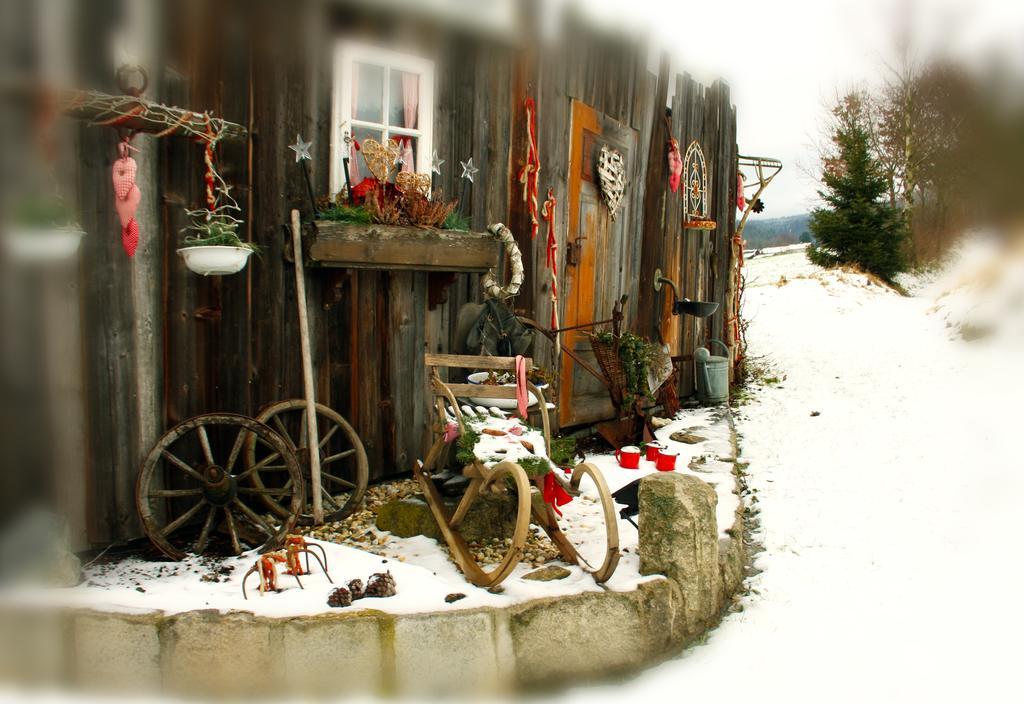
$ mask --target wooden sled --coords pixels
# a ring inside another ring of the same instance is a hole
[[[531,479],[517,462],[505,461],[489,466],[477,460],[461,469],[470,482],[454,513],[450,514],[429,474],[441,467],[450,445],[443,437],[450,417],[455,417],[461,433],[467,430],[457,397],[515,398],[515,387],[451,383],[443,381],[438,370],[444,368],[484,369],[514,372],[515,363],[513,358],[426,354],[425,361],[432,387],[432,399],[437,418],[433,427],[435,438],[424,463],[415,463],[413,471],[457,565],[471,584],[487,588],[494,587],[507,578],[522,558],[531,520],[542,527],[567,562],[578,565],[591,574],[598,583],[606,582],[615,571],[620,555],[618,542],[617,515],[609,490],[599,469],[590,463],[578,464],[567,483],[555,470],[554,476],[572,496],[579,495],[579,486],[584,476],[589,476],[597,489],[602,507],[607,549],[600,564],[592,565],[583,558],[572,541],[561,528],[553,508],[539,497],[543,496],[542,478]],[[507,492],[515,490],[518,503],[517,514],[511,543],[501,560],[487,569],[476,560],[459,530],[460,525],[473,503],[485,492]],[[540,389],[528,382],[528,389],[537,398],[542,420],[546,455],[551,440],[546,398]],[[527,368],[532,368],[532,360],[526,359]]]

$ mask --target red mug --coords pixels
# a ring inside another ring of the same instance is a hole
[[[634,446],[627,446],[615,451],[615,456],[622,468],[629,469],[638,469],[641,455],[640,449]]]
[[[675,470],[678,455],[678,451],[662,449],[659,453],[656,462],[656,469],[660,471],[671,471]]]
[[[656,441],[652,441],[645,446],[646,455],[646,459],[653,462],[656,461],[660,451],[666,447],[664,445]]]

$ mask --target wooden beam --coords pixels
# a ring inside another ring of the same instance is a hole
[[[186,136],[207,131],[207,117],[205,113],[192,111],[128,96],[114,96],[94,91],[66,90],[59,95],[58,104],[62,113],[70,117],[101,125],[110,124],[144,133]],[[241,140],[248,136],[248,131],[244,126],[218,118],[209,118],[209,126],[215,134],[220,134],[222,139]],[[118,115],[130,115],[118,120]]]

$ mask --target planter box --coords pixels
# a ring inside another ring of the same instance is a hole
[[[415,227],[355,224],[324,221],[318,221],[313,224],[306,248],[307,264],[311,266],[370,269],[405,270],[482,273],[499,265],[502,252],[502,243],[488,232],[466,232]]]

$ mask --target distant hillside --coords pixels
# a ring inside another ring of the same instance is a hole
[[[751,249],[779,246],[812,241],[808,225],[810,215],[806,213],[794,216],[760,219],[753,213],[748,220],[743,233],[743,237],[746,242],[746,248]]]

